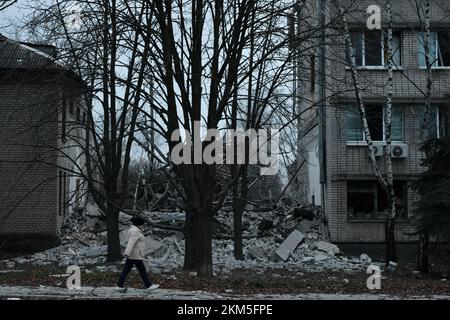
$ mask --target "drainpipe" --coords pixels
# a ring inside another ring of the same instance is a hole
[[[326,168],[326,104],[325,100],[326,94],[325,88],[326,82],[326,67],[325,44],[326,34],[325,25],[326,21],[325,12],[325,0],[319,0],[319,9],[321,32],[319,52],[319,64],[320,68],[319,73],[319,101],[320,101],[318,113],[319,129],[319,152],[320,174],[320,182],[322,186],[322,199],[323,197],[323,186],[326,182],[326,177],[327,173]],[[322,203],[323,206],[323,200]]]

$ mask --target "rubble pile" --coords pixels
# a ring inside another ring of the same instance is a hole
[[[290,268],[301,271],[314,272],[329,270],[356,271],[367,267],[372,261],[366,254],[359,257],[348,257],[335,245],[327,241],[326,223],[318,211],[300,208],[294,208],[284,214],[274,211],[259,212],[245,211],[243,219],[243,240],[245,260],[239,261],[234,258],[233,233],[233,226],[230,212],[222,211],[217,216],[215,238],[213,242],[213,263],[215,274],[226,274],[237,268],[250,268],[260,272],[272,268]],[[106,245],[107,237],[104,223],[98,209],[94,206],[90,206],[82,213],[74,214],[65,221],[60,246],[35,254],[3,261],[2,265],[12,268],[17,265],[28,264],[40,266],[52,265],[65,266],[73,265],[94,266],[97,271],[116,271],[120,266],[106,264],[107,247]],[[168,213],[154,212],[147,212],[146,216],[152,226],[145,231],[146,239],[146,253],[147,263],[151,271],[155,273],[168,272],[181,269],[184,261],[184,236],[181,230],[186,216],[181,212]],[[126,245],[130,214],[120,213],[120,240],[123,250]]]

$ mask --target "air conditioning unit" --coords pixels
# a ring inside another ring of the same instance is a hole
[[[392,143],[391,150],[391,154],[392,158],[404,158],[408,157],[408,145],[403,143]]]
[[[374,153],[375,157],[379,157],[383,156],[384,147],[383,143],[373,143]]]

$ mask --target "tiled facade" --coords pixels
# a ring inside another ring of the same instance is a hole
[[[323,130],[316,128],[309,133],[304,141],[305,149],[310,150],[318,149],[320,137],[324,133],[324,161],[320,164],[325,174],[322,178],[321,203],[328,219],[332,240],[336,242],[384,242],[384,221],[356,221],[348,219],[347,210],[347,180],[375,180],[368,156],[367,146],[362,145],[356,146],[347,144],[345,129],[346,125],[345,108],[356,102],[351,74],[346,62],[343,42],[342,29],[330,29],[326,32],[330,40],[325,47],[325,91],[326,103],[324,107],[325,115]],[[393,104],[402,106],[403,114],[403,143],[407,144],[409,151],[408,158],[393,159],[394,179],[404,181],[408,184],[407,200],[408,216],[413,213],[417,196],[409,186],[423,169],[420,165],[422,154],[419,150],[421,138],[421,124],[420,113],[425,101],[423,93],[426,88],[426,70],[419,68],[418,60],[419,50],[418,32],[422,29],[417,16],[408,0],[393,1],[394,29],[402,32],[402,67],[394,71],[394,87]],[[371,103],[384,104],[386,99],[387,81],[387,71],[381,67],[371,71],[362,67],[357,71],[361,79],[360,85],[363,90],[363,101],[367,104]],[[432,103],[442,105],[450,104],[450,68],[433,69]],[[354,30],[365,30],[367,15],[366,10],[369,5],[378,4],[384,10],[384,1],[352,1],[356,3],[351,8],[348,18],[350,27]],[[432,1],[431,20],[431,28],[450,28],[450,1]],[[396,229],[397,241],[411,241],[416,239],[411,234],[412,229],[405,220],[399,220]],[[306,80],[303,86],[303,93],[315,103],[319,100],[318,88],[311,93]],[[331,1],[325,1],[327,21],[337,12]],[[307,180],[319,180],[319,176],[309,177],[306,168],[302,174]],[[310,117],[317,118],[316,114],[321,110],[318,105],[309,113]],[[317,6],[309,9],[308,15],[318,17]],[[384,157],[378,157],[380,168],[384,171]],[[306,189],[307,201],[311,199],[311,191]],[[304,120],[304,130],[308,132],[308,126]],[[313,69],[321,70],[320,64]],[[319,47],[314,54],[319,52]],[[303,108],[308,107],[306,103]]]

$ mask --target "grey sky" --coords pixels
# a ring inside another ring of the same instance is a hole
[[[18,2],[4,10],[0,12],[0,32],[6,36],[18,40],[24,40],[25,35],[18,33],[16,27],[20,25],[24,18],[32,12],[29,6],[37,1],[25,0],[18,0]],[[16,39],[20,37],[22,39]]]

